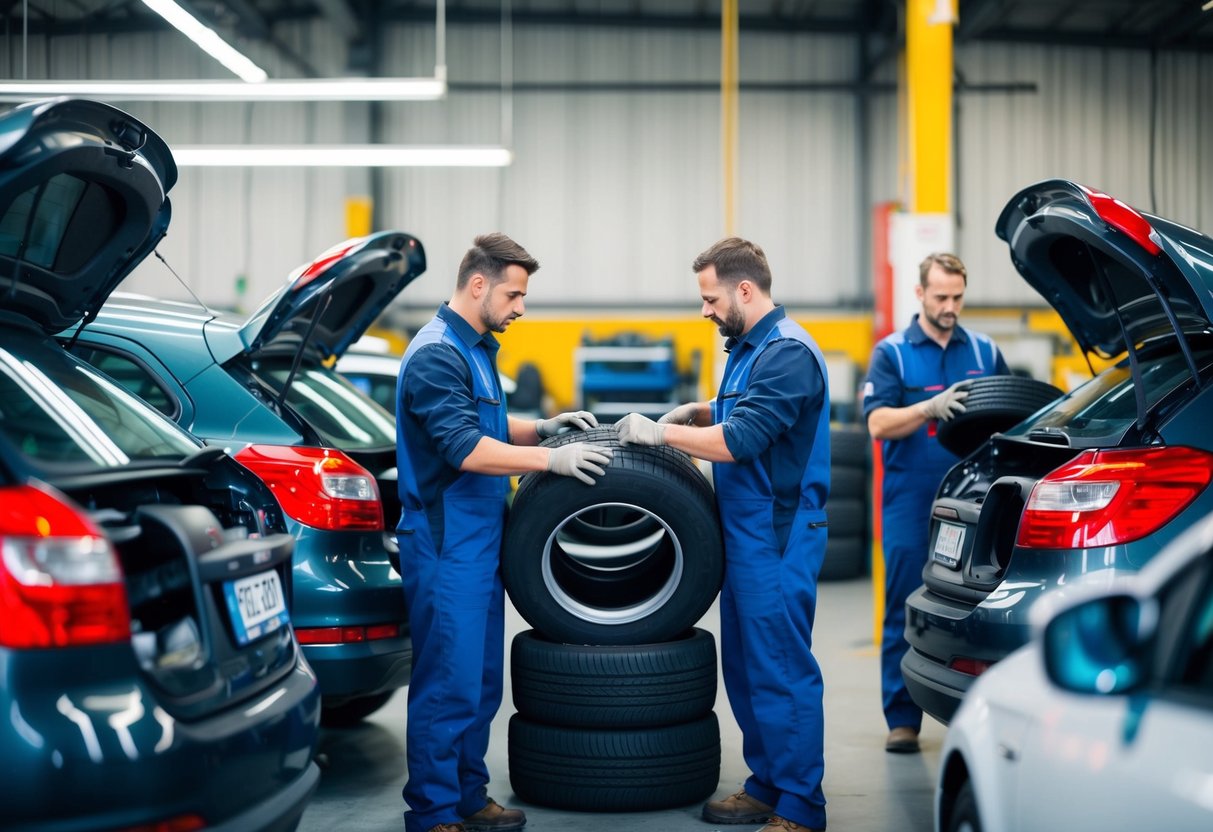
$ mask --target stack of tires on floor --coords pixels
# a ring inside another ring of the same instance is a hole
[[[708,798],[717,788],[720,771],[720,730],[713,708],[717,689],[717,652],[712,634],[693,626],[711,605],[721,585],[725,560],[712,488],[688,456],[670,448],[622,447],[613,428],[602,427],[548,439],[545,447],[585,440],[615,448],[612,463],[593,486],[542,472],[524,476],[515,495],[503,546],[502,578],[513,604],[533,629],[516,635],[510,653],[513,702],[517,711],[509,725],[509,767],[512,790],[521,800],[538,805],[578,811],[646,811],[687,805]]]
[[[833,423],[830,430],[831,456],[831,485],[826,507],[829,524],[827,546],[819,580],[824,581],[852,579],[867,574],[870,555],[871,477],[871,440],[864,425]]]

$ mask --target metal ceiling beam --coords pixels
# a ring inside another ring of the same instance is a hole
[[[1010,5],[1009,0],[971,0],[971,2],[963,3],[960,8],[959,21],[955,31],[956,41],[963,42],[978,38],[987,30],[1001,23],[1005,17]]]
[[[345,0],[314,0],[315,4],[323,14],[337,29],[340,34],[348,41],[358,40],[362,38],[362,27],[358,18]]]

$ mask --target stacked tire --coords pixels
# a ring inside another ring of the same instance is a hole
[[[819,578],[823,581],[851,579],[866,574],[870,549],[871,442],[865,427],[858,425],[832,424],[830,431],[831,455],[831,486],[827,502],[828,534],[826,552]]]
[[[717,652],[712,634],[693,626],[710,606],[721,585],[725,560],[712,488],[688,456],[670,448],[622,447],[612,427],[557,436],[544,442],[547,447],[587,440],[614,448],[612,464],[593,486],[545,473],[529,474],[519,483],[506,529],[502,560],[502,579],[516,609],[534,629],[516,635],[511,647],[512,694],[516,711],[509,724],[509,766],[512,791],[525,802],[578,811],[645,811],[687,805],[711,796],[719,783],[720,732],[713,708],[717,689]]]

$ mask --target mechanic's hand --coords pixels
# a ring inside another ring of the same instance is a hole
[[[921,412],[929,419],[948,421],[958,413],[963,413],[966,409],[963,402],[967,397],[971,381],[966,380],[955,383],[940,393],[920,404]]]
[[[595,485],[595,480],[589,472],[602,476],[613,455],[613,448],[582,442],[575,442],[550,449],[547,464],[547,470],[559,475],[575,477],[587,485]]]
[[[700,403],[687,403],[674,408],[660,417],[657,421],[658,424],[677,424],[692,425],[699,412],[700,407]]]
[[[626,445],[632,444],[650,446],[656,446],[663,445],[666,426],[653,421],[638,413],[633,412],[627,415],[614,424],[621,444]]]
[[[549,438],[567,430],[577,430],[584,431],[598,426],[598,422],[593,414],[587,411],[575,411],[562,413],[550,419],[538,419],[535,423],[535,429],[540,439]]]

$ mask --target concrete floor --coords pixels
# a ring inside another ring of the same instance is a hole
[[[931,832],[934,780],[945,727],[928,717],[924,719],[922,755],[891,755],[882,750],[886,731],[880,709],[878,654],[872,642],[873,622],[870,584],[867,579],[821,584],[815,634],[815,651],[825,678],[826,742],[825,790],[830,829],[836,832]],[[319,750],[328,760],[317,793],[303,817],[299,832],[392,832],[403,829],[401,790],[405,781],[404,730],[407,701],[403,691],[358,728],[322,733]],[[700,805],[647,813],[585,814],[522,804],[513,795],[509,785],[506,732],[509,715],[513,713],[507,676],[505,701],[495,723],[487,762],[493,779],[489,791],[501,804],[526,809],[529,831],[624,832],[659,829],[668,832],[710,832],[714,827],[700,819]],[[717,798],[735,792],[748,774],[740,754],[741,740],[721,683],[716,708],[722,735],[722,766]],[[507,610],[507,649],[513,634],[529,627],[512,608]],[[719,633],[718,611],[714,606],[699,624],[713,633]],[[749,825],[725,829],[749,832]]]

